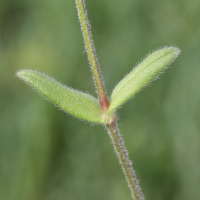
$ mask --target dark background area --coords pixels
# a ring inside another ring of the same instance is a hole
[[[89,93],[96,96],[95,89],[86,55],[76,11],[74,0],[0,0],[0,200],[7,200],[131,200],[131,196],[112,146],[110,139],[102,126],[93,126],[67,115],[30,89],[27,85],[14,76],[19,69],[34,69],[44,72],[69,86]],[[168,70],[156,81],[139,93],[118,111],[119,119],[119,126],[143,191],[147,200],[200,200],[200,0],[171,0],[165,1],[153,0],[149,1],[139,0],[86,0],[89,18],[91,22],[93,37],[106,87],[109,95],[116,84],[149,52],[163,46],[178,46],[183,52]]]

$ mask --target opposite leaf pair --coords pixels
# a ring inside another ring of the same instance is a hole
[[[103,124],[108,123],[109,118],[105,118],[101,111],[98,100],[92,96],[88,94],[77,91],[70,88],[61,84],[50,77],[36,71],[28,70],[21,70],[16,75],[38,91],[44,96],[65,111],[78,118],[94,123]],[[151,81],[165,68],[180,54],[180,49],[173,47],[169,47],[158,50],[154,52],[145,59],[124,78],[117,85],[114,89],[111,95],[111,100],[109,108],[107,112],[108,116],[111,114],[119,107],[132,97],[137,92]]]

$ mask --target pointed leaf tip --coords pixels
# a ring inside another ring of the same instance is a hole
[[[65,111],[76,117],[93,123],[97,123],[101,124],[105,122],[104,121],[101,116],[101,111],[99,105],[98,100],[96,99],[92,96],[88,94],[77,91],[67,87],[56,81],[52,78],[46,75],[36,71],[28,70],[24,70],[17,72],[17,76],[28,84],[34,88],[39,92],[45,97],[51,101]]]
[[[178,48],[174,47],[170,47],[166,48],[167,47],[164,48],[156,51],[151,54],[146,58],[136,67],[125,77],[120,81],[114,89],[111,96],[111,103],[108,112],[109,113],[113,111],[119,107],[132,97],[141,89],[150,82],[162,71],[171,63],[175,60],[176,57],[180,54],[180,50]]]

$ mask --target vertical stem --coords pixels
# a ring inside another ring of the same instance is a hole
[[[124,145],[124,143],[120,135],[118,128],[117,129],[116,116],[114,112],[112,115],[107,116],[107,111],[109,107],[109,103],[108,99],[102,78],[98,64],[98,63],[93,42],[92,37],[90,30],[90,26],[88,21],[87,14],[84,2],[84,0],[75,0],[76,2],[77,9],[83,35],[86,49],[87,50],[88,58],[92,70],[93,76],[96,86],[99,99],[99,103],[102,111],[102,114],[108,117],[107,119],[108,123],[106,124],[108,131],[113,143],[121,165],[122,165],[123,170],[131,191],[132,195],[135,200],[144,200],[144,198],[138,183],[134,170],[133,170],[131,162],[128,157],[128,153]]]
[[[90,29],[90,26],[88,21],[87,14],[84,2],[84,0],[76,0],[76,4],[79,18],[84,39],[85,45],[86,51],[87,49],[88,58],[92,70],[93,76],[97,90],[98,95],[99,99],[99,102],[102,112],[105,113],[107,112],[109,106],[109,102],[104,85],[100,71],[96,55],[94,46]]]
[[[112,140],[113,144],[121,165],[126,178],[130,189],[132,194],[133,199],[138,200],[144,200],[144,196],[143,195],[134,171],[132,166],[132,162],[130,161],[128,156],[128,152],[125,147],[119,131],[117,125],[116,120],[114,120],[114,121],[106,125],[110,136]]]

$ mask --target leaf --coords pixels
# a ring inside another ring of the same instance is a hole
[[[122,79],[114,89],[111,96],[111,102],[110,106],[108,110],[108,113],[110,113],[120,106],[132,97],[142,88],[155,78],[159,73],[163,70],[180,54],[180,50],[178,48],[172,47],[168,47],[170,48],[165,48],[158,50],[154,52],[145,59],[135,68],[123,79]]]
[[[101,123],[105,123],[102,117],[101,112],[99,105],[98,100],[96,99],[92,96],[88,94],[77,91],[63,85],[52,78],[44,74],[40,73],[36,71],[28,70],[22,70],[17,73],[17,76],[31,86],[41,93],[44,96],[65,111],[76,117],[90,122],[103,124]]]

